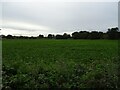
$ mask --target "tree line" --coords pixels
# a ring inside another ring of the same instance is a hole
[[[59,34],[56,35],[52,34],[48,34],[48,35],[46,38],[45,36],[40,34],[40,35],[36,37],[30,36],[32,37],[24,36],[14,36],[10,35],[4,36],[6,35],[1,35],[2,38],[11,39],[41,39],[45,38],[50,39],[120,39],[120,33],[118,27],[114,27],[116,28],[109,28],[107,32],[103,33],[105,32],[94,31],[88,32],[90,31],[84,31],[74,32],[70,35],[71,34],[64,33],[63,35]]]

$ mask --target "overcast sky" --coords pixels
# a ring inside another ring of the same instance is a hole
[[[116,2],[4,2],[0,3],[0,8],[2,3],[2,34],[8,35],[6,34],[19,35],[26,35],[35,36],[41,34],[42,34],[46,35],[50,33],[53,34],[62,34],[66,32],[67,33],[71,34],[71,32],[84,30],[89,31],[95,30],[100,31],[106,32],[109,27],[114,27],[118,26],[118,3]]]

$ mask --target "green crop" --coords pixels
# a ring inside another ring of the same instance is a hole
[[[29,88],[33,89],[38,88],[91,88],[118,88],[118,45],[117,40],[43,40],[38,39],[34,40],[16,39],[11,40],[4,39],[2,43],[3,43],[2,51],[3,73],[3,88],[13,89],[22,88]]]

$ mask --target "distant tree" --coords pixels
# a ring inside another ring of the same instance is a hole
[[[99,39],[103,39],[103,32],[99,32]]]
[[[72,38],[75,39],[80,39],[79,32],[73,32],[72,34]]]
[[[89,32],[85,31],[80,31],[79,34],[79,38],[82,39],[87,39],[89,35]]]
[[[120,32],[118,32],[118,39],[120,39]]]
[[[18,38],[20,39],[24,39],[24,36],[19,36]]]
[[[108,39],[108,34],[107,33],[103,33],[102,38],[103,39]]]
[[[27,36],[25,36],[24,39],[29,39],[29,37]],[[37,37],[36,36],[36,38],[37,38]]]
[[[63,36],[58,34],[57,36],[56,34],[56,39],[63,39]]]
[[[100,39],[99,32],[97,31],[92,31],[90,34],[89,38],[92,39]]]
[[[40,38],[44,38],[44,35],[41,35],[41,34],[37,37]]]
[[[63,34],[63,39],[67,39],[70,38],[70,35],[66,33]]]
[[[5,35],[1,35],[1,38],[6,38],[6,36]]]
[[[50,34],[49,33],[47,37],[50,39],[54,38],[54,35]]]
[[[31,37],[28,38],[30,39],[37,39],[37,37],[35,37],[31,36]]]
[[[118,39],[118,34],[119,30],[117,26],[116,28],[110,28],[112,29],[109,28],[107,32],[109,39]]]
[[[13,36],[11,35],[7,35],[6,38],[9,39],[13,39]]]

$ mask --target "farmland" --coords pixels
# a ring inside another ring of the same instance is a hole
[[[119,86],[117,85],[118,79],[118,41],[116,40],[60,40],[44,39],[46,40],[40,39],[34,39],[36,40],[30,39],[4,39],[2,43],[2,48],[3,76],[3,88],[15,89],[18,88],[57,88],[109,88],[116,88]]]

